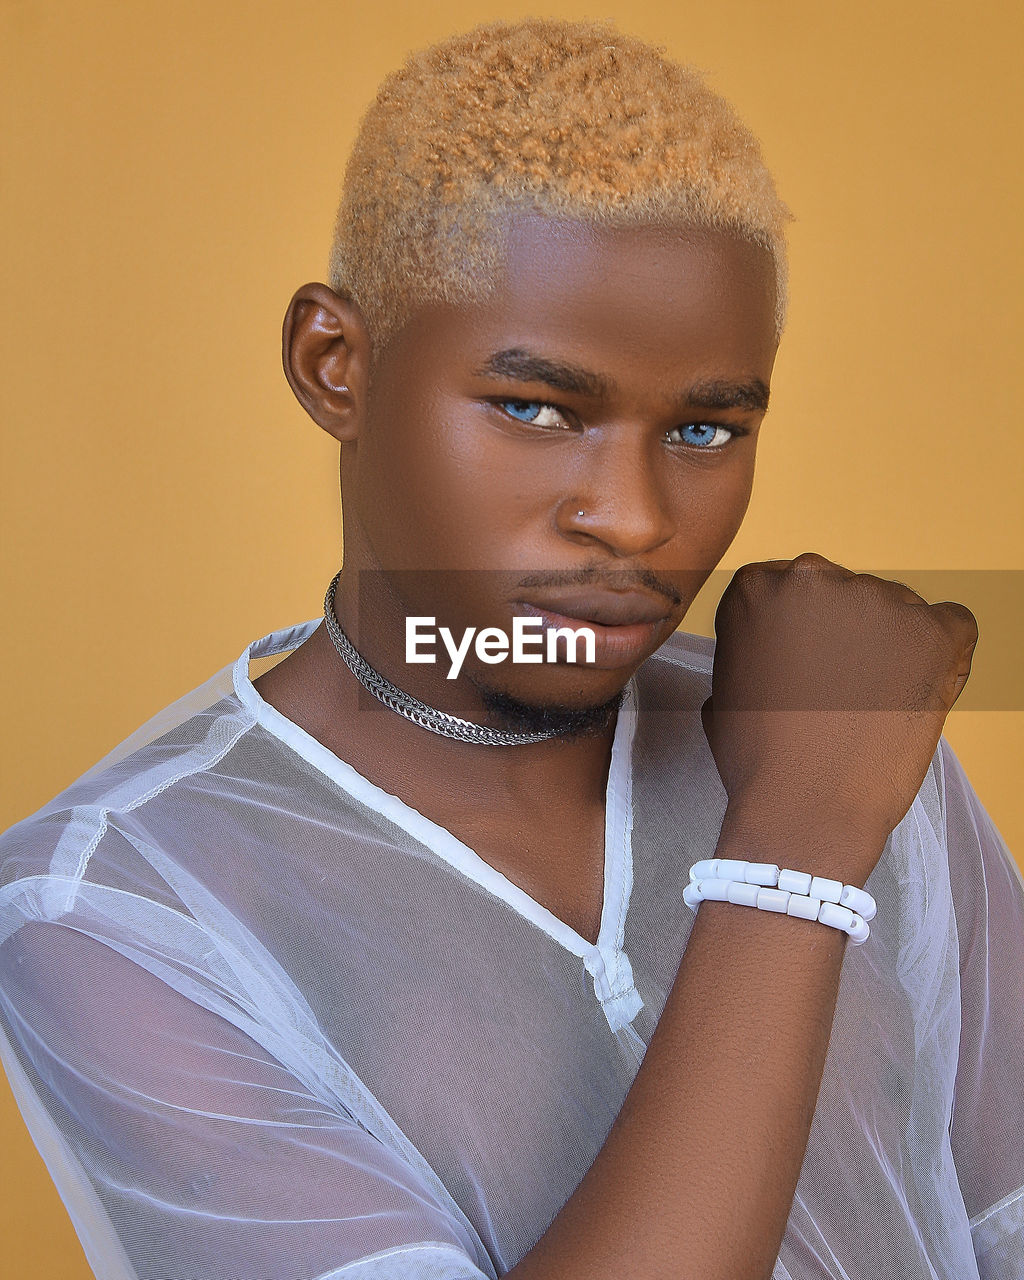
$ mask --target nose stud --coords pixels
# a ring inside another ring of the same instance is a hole
[[[586,513],[584,509],[584,504],[589,505],[588,499],[584,495],[576,496],[569,494],[558,508],[556,520],[560,528],[568,532],[586,533]]]

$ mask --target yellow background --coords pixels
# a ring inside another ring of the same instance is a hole
[[[538,12],[533,6],[463,3],[219,0],[92,4],[6,0],[2,8],[4,313],[5,743],[2,827],[32,812],[154,712],[234,658],[253,637],[319,614],[324,589],[339,562],[336,447],[297,407],[279,369],[279,323],[293,288],[323,274],[342,168],[358,119],[380,79],[408,50],[485,19]],[[923,569],[1005,570],[1022,568],[1021,429],[1018,418],[1021,272],[1019,5],[867,0],[841,5],[812,0],[672,2],[601,8],[549,3],[542,13],[608,17],[703,69],[755,129],[797,220],[792,229],[792,316],[780,353],[750,514],[723,567],[815,550],[851,567],[903,578]],[[89,1275],[47,1174],[6,1095],[0,1103],[0,1231],[9,1276]],[[1020,712],[955,710],[945,730],[980,796],[1018,857],[1024,856]],[[980,574],[995,602],[976,607],[983,629],[974,670],[997,639],[1020,635],[1021,612],[995,574]],[[687,620],[689,630],[709,630],[713,599]]]

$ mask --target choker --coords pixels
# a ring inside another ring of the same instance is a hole
[[[341,574],[340,570],[330,582],[324,601],[324,616],[328,632],[337,651],[353,674],[366,689],[390,709],[422,728],[452,739],[484,745],[507,746],[534,743],[557,736],[557,730],[528,733],[518,733],[496,729],[456,717],[429,706],[395,686],[367,663],[350,642],[337,620],[333,608],[335,589]]]

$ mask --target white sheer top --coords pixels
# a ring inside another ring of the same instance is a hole
[[[583,938],[444,829],[371,782],[264,701],[251,683],[249,661],[300,645],[321,621],[315,619],[258,639],[232,664],[150,721],[62,793],[0,837],[0,1052],[23,1115],[68,1208],[91,1265],[102,1280],[495,1280],[532,1248],[594,1160],[627,1093],[668,996],[694,917],[681,898],[691,862],[713,854],[727,800],[698,718],[709,689],[714,641],[679,632],[635,674],[617,723],[607,789],[603,916],[596,946]],[[773,1280],[1024,1280],[1024,886],[1015,863],[943,738],[921,790],[867,884],[879,904],[868,944],[847,950],[819,1105]],[[679,1206],[700,1230],[699,1206]]]

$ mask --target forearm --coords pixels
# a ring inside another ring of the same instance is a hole
[[[827,1052],[847,938],[844,933],[821,924],[723,903],[702,903],[674,984],[640,1070],[603,1147],[585,1178],[532,1251],[509,1274],[520,1280],[622,1280],[768,1280],[781,1243],[809,1135]],[[853,850],[843,865],[828,857],[820,833],[801,838],[783,827],[729,814],[716,853],[833,874],[840,865],[871,867],[871,855]],[[780,831],[778,842],[766,833]]]

